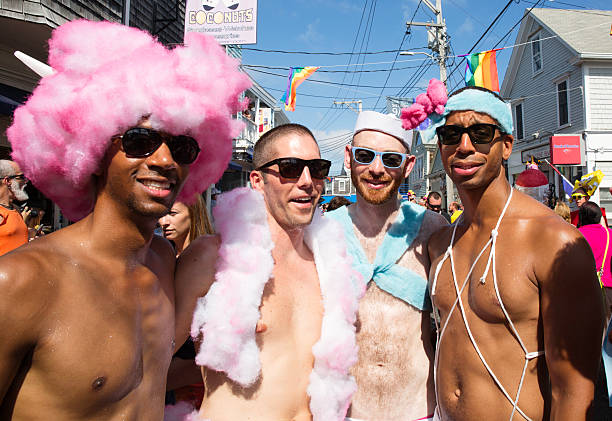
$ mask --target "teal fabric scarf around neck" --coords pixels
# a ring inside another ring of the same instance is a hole
[[[353,267],[362,274],[365,283],[371,279],[383,290],[413,306],[422,311],[431,311],[431,302],[429,297],[427,280],[413,271],[397,264],[398,261],[412,243],[418,234],[425,214],[425,208],[409,202],[402,202],[396,220],[390,227],[377,251],[374,263],[369,262],[361,244],[356,236],[353,223],[348,213],[348,208],[345,206],[324,215],[335,219],[341,223],[344,229],[349,254],[353,257]]]

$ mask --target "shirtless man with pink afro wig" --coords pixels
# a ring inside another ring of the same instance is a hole
[[[13,158],[34,185],[61,207],[65,215],[76,223],[1,257],[0,266],[0,419],[27,420],[162,420],[166,374],[175,346],[185,341],[190,326],[175,322],[194,312],[184,294],[198,295],[199,284],[212,277],[218,246],[213,236],[199,258],[210,263],[189,286],[174,285],[175,257],[169,242],[152,234],[157,220],[168,212],[176,198],[187,202],[220,178],[230,158],[233,138],[241,127],[231,116],[244,108],[238,97],[251,83],[213,39],[199,34],[187,34],[185,45],[169,50],[143,31],[108,22],[73,21],[56,28],[49,43],[49,63],[54,72],[43,78],[25,105],[16,110],[13,123],[7,133],[13,149]]]

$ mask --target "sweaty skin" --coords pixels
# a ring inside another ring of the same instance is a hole
[[[165,143],[147,158],[127,158],[117,142],[113,142],[97,177],[97,197],[94,210],[82,220],[0,258],[0,420],[28,421],[35,420],[134,420],[162,420],[166,374],[176,343],[182,344],[186,337],[187,326],[177,321],[188,319],[193,309],[174,304],[191,302],[180,294],[198,289],[174,284],[175,255],[168,241],[153,235],[156,220],[169,209],[188,173],[188,167],[176,165]],[[214,242],[206,249],[205,260],[214,261],[216,249]],[[157,188],[151,183],[170,182],[170,188]],[[213,275],[205,270],[200,279]]]
[[[367,420],[412,420],[432,414],[435,406],[433,370],[433,348],[434,334],[431,323],[430,313],[418,309],[380,289],[374,282],[370,280],[365,296],[360,300],[357,327],[357,341],[359,348],[359,359],[352,371],[358,385],[358,390],[353,398],[350,417]],[[429,260],[426,252],[427,242],[432,232],[447,224],[440,215],[427,211],[419,233],[398,264],[414,271],[426,279],[429,268]],[[358,230],[354,229],[370,262],[374,261],[377,249],[381,245],[386,229],[370,239]],[[390,221],[394,220],[397,213],[391,215]]]
[[[502,301],[528,352],[545,351],[543,355],[529,362],[518,405],[532,420],[588,420],[600,356],[603,313],[601,294],[595,275],[594,260],[586,242],[577,230],[564,222],[545,206],[515,190],[509,207],[501,223],[497,240],[495,269]],[[440,271],[432,301],[440,311],[442,325],[448,325],[439,345],[436,385],[438,411],[442,420],[462,420],[509,419],[513,407],[489,375],[471,343],[458,307],[448,316],[457,296],[452,278],[450,260],[447,259]],[[442,145],[440,150],[446,170],[457,186],[465,210],[459,221],[453,249],[457,284],[461,288],[470,267],[489,238],[510,192],[501,161],[511,154],[513,138],[497,134],[490,145],[473,145],[466,133],[457,146]],[[461,296],[466,310],[466,316],[477,344],[494,373],[512,397],[516,396],[526,355],[511,331],[496,297],[491,270],[483,285],[480,281],[489,253],[488,248],[477,264]],[[429,244],[431,261],[430,282],[433,282],[435,270],[450,242],[453,227],[448,227],[433,236]],[[461,110],[448,115],[447,124],[466,126],[476,123],[496,123],[489,115]],[[520,414],[515,413],[514,420],[524,419]]]
[[[348,415],[354,419],[372,420],[410,420],[432,415],[435,405],[433,370],[433,331],[429,312],[422,311],[380,289],[374,282],[370,280],[365,296],[360,300],[357,325],[358,363],[351,369],[358,386]],[[409,155],[403,169],[386,169],[378,158],[366,165],[356,163],[353,159],[349,145],[345,154],[345,166],[351,168],[351,175],[358,192],[356,203],[349,206],[348,211],[354,226],[354,231],[362,246],[370,263],[372,263],[388,229],[397,217],[399,203],[396,197],[399,183],[409,175],[415,158]],[[397,264],[412,270],[426,279],[430,264],[427,252],[427,243],[431,234],[447,224],[442,216],[430,211],[426,211],[419,233]],[[380,151],[405,153],[406,149],[398,139],[385,133],[365,129],[354,136],[353,147],[363,147]]]
[[[303,230],[310,222],[323,188],[323,181],[311,178],[308,168],[304,169],[299,179],[286,179],[280,176],[277,165],[273,165],[268,171],[252,171],[251,182],[255,189],[263,192],[268,213],[268,222],[275,247],[272,252],[275,264],[272,278],[266,283],[260,308],[261,318],[256,327],[256,336],[261,364],[261,377],[252,387],[244,388],[230,380],[226,374],[202,367],[202,372],[205,385],[205,394],[200,413],[200,418],[215,421],[249,420],[254,421],[306,421],[311,419],[307,389],[314,362],[312,347],[319,340],[323,313],[323,306],[319,282],[312,253],[304,243]],[[281,157],[296,157],[304,159],[320,158],[318,147],[311,137],[300,133],[289,133],[273,145],[270,160]],[[197,259],[200,238],[196,239],[180,257],[177,273],[177,280],[188,279],[198,276],[200,271]],[[311,200],[305,204],[291,200],[308,196]]]

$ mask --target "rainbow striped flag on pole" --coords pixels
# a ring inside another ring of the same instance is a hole
[[[281,101],[284,102],[286,111],[295,111],[296,94],[296,90],[299,85],[316,71],[320,67],[309,66],[311,67],[291,67],[289,75],[287,88],[286,91],[281,98]]]
[[[483,87],[490,90],[499,92],[499,85],[496,58],[496,49],[484,52],[472,54],[466,57],[465,81],[467,86],[476,86]]]

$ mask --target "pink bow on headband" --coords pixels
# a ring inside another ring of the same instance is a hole
[[[416,128],[434,112],[441,115],[444,111],[444,107],[448,99],[445,85],[439,80],[435,79],[431,79],[426,92],[417,96],[414,103],[410,107],[402,109],[401,113],[402,127],[406,130],[410,130]]]

